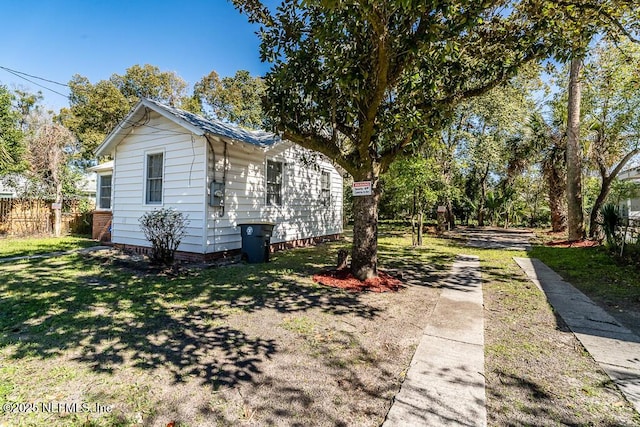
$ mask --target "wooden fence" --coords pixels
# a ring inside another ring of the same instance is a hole
[[[50,203],[42,200],[32,199],[0,198],[0,236],[26,236],[51,234],[53,230],[54,213]],[[62,223],[62,234],[91,234],[91,214],[80,212],[79,204],[73,201],[67,201],[63,204]]]

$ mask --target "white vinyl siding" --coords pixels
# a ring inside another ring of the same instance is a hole
[[[266,150],[244,144],[234,144],[229,149],[227,168],[227,182],[225,188],[225,213],[222,217],[218,216],[215,208],[208,207],[207,226],[207,252],[213,252],[237,249],[241,247],[240,229],[237,224],[263,221],[275,223],[274,232],[270,242],[275,243],[342,233],[342,176],[327,159],[321,156],[318,159],[318,167],[304,165],[300,159],[309,155],[309,151],[291,143],[286,142]],[[266,168],[265,163],[269,160],[283,163],[282,192],[282,206],[267,204]],[[321,199],[321,173],[324,169],[330,176],[330,205],[326,207]],[[223,143],[213,145],[216,152],[216,178],[221,179],[223,170]]]
[[[140,229],[139,219],[145,212],[160,208],[174,208],[184,213],[189,221],[187,232],[178,250],[196,253],[207,253],[238,249],[242,246],[239,224],[246,222],[270,221],[276,223],[271,241],[275,243],[342,233],[342,176],[326,158],[319,155],[317,165],[305,166],[301,159],[309,157],[309,151],[289,142],[283,142],[267,149],[236,141],[227,141],[227,160],[225,164],[224,144],[221,138],[212,137],[215,159],[204,137],[192,135],[188,130],[151,111],[145,124],[131,128],[130,133],[115,147],[112,204],[113,211],[112,240],[116,244],[150,246]],[[146,204],[147,155],[162,152],[162,205]],[[267,161],[281,162],[281,205],[267,204]],[[208,206],[208,183],[212,181],[214,169],[216,181],[222,182],[226,163],[226,176],[224,194],[224,215],[220,216],[222,209]],[[330,204],[326,207],[322,201],[322,170],[330,173]],[[132,122],[142,122],[141,118],[131,118]]]
[[[143,246],[151,246],[141,231],[138,219],[146,212],[161,208],[174,208],[187,215],[189,222],[185,235],[179,248],[180,251],[203,253],[203,235],[205,214],[203,206],[206,200],[206,191],[203,187],[205,176],[204,166],[205,146],[204,138],[192,136],[183,128],[151,111],[148,124],[132,128],[133,132],[126,137],[116,148],[114,157],[112,241],[116,243]],[[163,172],[162,205],[146,204],[147,154],[163,153]]]

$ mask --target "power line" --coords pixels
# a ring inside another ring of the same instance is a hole
[[[67,95],[62,93],[43,85],[38,83],[23,76],[24,75],[45,81],[68,87],[68,85],[31,75],[10,69],[6,67],[0,66],[0,68],[16,76],[17,77],[27,81],[35,85],[50,91],[64,97],[68,99],[70,97]]]
[[[30,74],[15,70],[2,66],[0,66],[0,68],[13,73],[16,73],[41,80],[51,83],[52,83],[65,87],[69,87],[68,84],[62,83],[44,78],[36,76]]]

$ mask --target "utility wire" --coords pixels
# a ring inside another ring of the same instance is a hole
[[[69,86],[67,85],[50,80],[34,76],[7,68],[0,65],[0,69],[3,69],[8,72],[16,76],[17,77],[27,81],[35,85],[50,91],[64,97],[68,99],[70,97],[67,95],[62,93],[43,85],[38,83],[23,76],[22,74],[38,79],[64,86]]]
[[[0,68],[13,73],[16,73],[41,80],[51,83],[53,83],[61,86],[68,87],[68,85],[66,84],[36,76],[30,74],[15,70],[2,66],[0,66]]]

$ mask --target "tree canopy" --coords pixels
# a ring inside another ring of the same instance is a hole
[[[599,8],[596,12],[581,3],[536,0],[508,1],[468,1],[284,0],[274,13],[259,0],[233,0],[234,4],[253,21],[261,24],[261,58],[274,64],[266,77],[267,88],[265,108],[273,126],[288,139],[327,155],[343,167],[357,180],[372,180],[375,194],[370,198],[354,198],[354,243],[352,253],[352,271],[359,279],[377,275],[377,205],[379,197],[378,177],[407,145],[442,127],[461,100],[481,95],[514,74],[522,64],[552,55],[566,54],[573,31],[580,33],[586,25],[598,25],[599,21],[584,21],[585,14],[608,13],[614,20],[624,9]],[[631,8],[634,2],[618,2]]]
[[[63,124],[73,132],[80,141],[82,149],[82,157],[87,160],[93,159],[95,148],[103,141],[106,136],[126,115],[141,96],[152,99],[178,107],[182,106],[182,102],[188,102],[186,91],[187,83],[175,73],[162,71],[157,67],[147,64],[143,66],[135,65],[127,69],[123,75],[114,74],[107,80],[103,80],[93,84],[87,78],[76,74],[69,83],[70,91],[70,107],[61,110],[59,117]]]
[[[239,69],[233,77],[225,77],[221,79],[215,71],[203,77],[194,87],[194,96],[202,107],[203,112],[206,116],[234,123],[244,127],[256,129],[264,127],[264,117],[261,104],[261,99],[264,95],[265,87],[263,80],[259,77],[252,77],[248,71]]]

